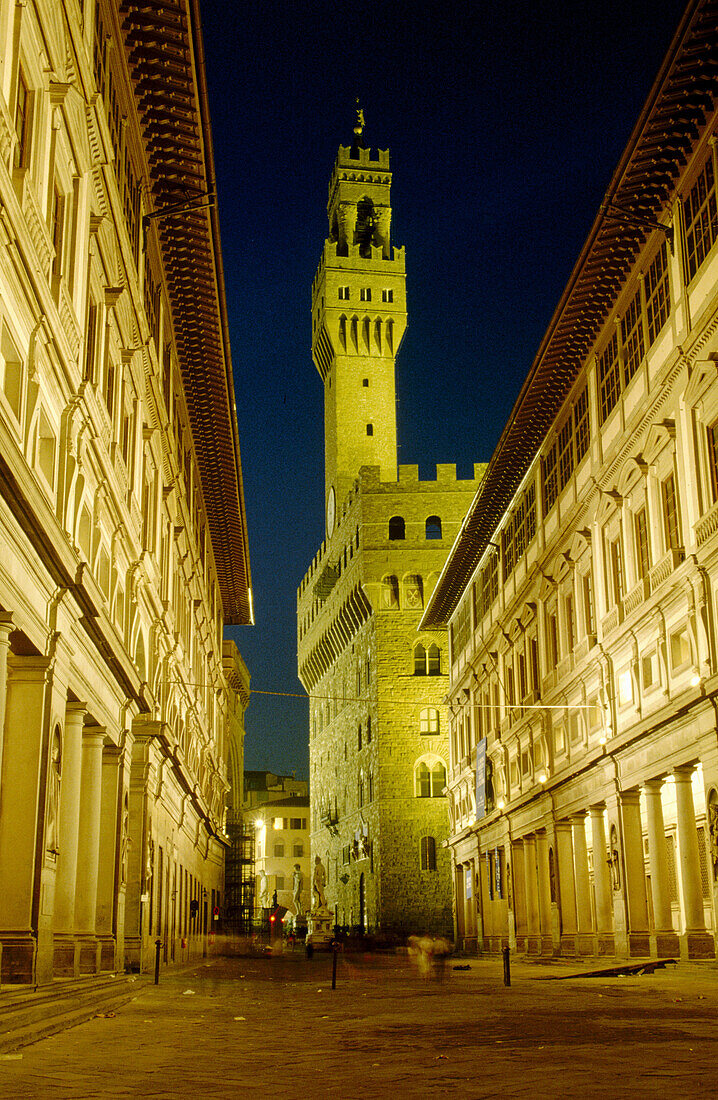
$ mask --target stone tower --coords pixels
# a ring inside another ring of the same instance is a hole
[[[397,466],[395,359],[406,325],[404,251],[390,247],[390,175],[388,151],[373,153],[362,144],[362,119],[359,111],[352,145],[340,147],[329,188],[329,230],[313,285],[312,352],[325,388],[326,535],[298,590],[298,674],[310,698],[310,796],[312,856],[320,855],[328,873],[327,898],[339,927],[393,936],[421,930],[452,932],[452,889],[448,849],[442,846],[449,833],[445,787],[448,765],[447,714],[443,701],[448,685],[448,646],[444,630],[416,633],[421,614],[484,472],[477,465],[472,479],[458,480],[454,465],[437,465],[436,480],[419,481],[417,466]]]
[[[388,150],[375,153],[362,145],[363,114],[358,110],[353,145],[339,148],[329,187],[328,211],[329,231],[312,290],[312,355],[324,385],[325,425],[325,483],[327,512],[330,519],[349,493],[361,466],[379,466],[384,480],[397,479],[395,359],[406,325],[405,265],[403,248],[391,248],[391,176]]]

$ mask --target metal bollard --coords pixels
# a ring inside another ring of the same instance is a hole
[[[332,942],[332,947],[333,958],[332,965],[332,990],[336,990],[337,957],[338,951],[338,946],[336,942]]]
[[[162,943],[158,938],[155,942],[156,951],[155,956],[155,963],[154,984],[159,985],[160,961],[160,954]]]
[[[508,946],[502,950],[503,960],[503,975],[504,985],[508,987],[511,985],[510,969],[510,950]]]

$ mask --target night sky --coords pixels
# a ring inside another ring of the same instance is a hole
[[[473,462],[489,459],[684,10],[682,0],[600,0],[596,3],[506,2],[497,4],[434,2],[347,3],[202,0],[202,10],[248,525],[256,626],[232,629],[258,692],[302,693],[296,673],[296,590],[324,535],[323,400],[321,382],[311,358],[310,288],[327,231],[327,187],[338,145],[351,143],[354,98],[359,94],[366,116],[365,144],[392,150],[392,243],[406,246],[409,326],[397,362],[399,461],[419,464],[422,477],[435,477],[435,462],[457,462],[459,476],[470,476]],[[245,767],[308,775],[307,700],[256,694],[246,714]]]

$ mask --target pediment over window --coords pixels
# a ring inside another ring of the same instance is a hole
[[[712,359],[699,360],[694,364],[690,378],[685,390],[685,400],[688,405],[694,405],[703,399],[709,389],[718,379],[718,360]]]
[[[645,460],[649,464],[655,463],[662,452],[669,446],[674,447],[676,428],[674,419],[667,418],[662,421],[651,426],[643,452]]]
[[[626,459],[618,485],[619,490],[623,496],[627,496],[630,492],[644,481],[648,470],[648,465],[641,453]]]
[[[572,537],[569,549],[570,556],[575,563],[579,562],[586,552],[591,550],[591,533],[589,527],[575,530]]]
[[[620,510],[623,498],[616,488],[607,490],[601,489],[601,497],[599,506],[597,510],[596,517],[600,524],[605,524],[616,512]]]

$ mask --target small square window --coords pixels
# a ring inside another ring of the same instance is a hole
[[[641,661],[642,679],[644,691],[647,691],[658,686],[660,681],[657,651],[655,649],[643,656]]]
[[[372,425],[371,423],[366,425],[366,432],[367,436],[373,436],[373,423]]]
[[[368,378],[364,378],[362,383],[363,387],[368,388],[369,384],[369,380]]]
[[[689,662],[691,654],[689,640],[687,631],[685,628],[671,635],[670,640],[670,652],[671,666],[672,670],[677,670]]]
[[[626,706],[633,702],[633,688],[632,675],[630,669],[626,668],[619,673],[618,678],[618,698],[619,706]]]

